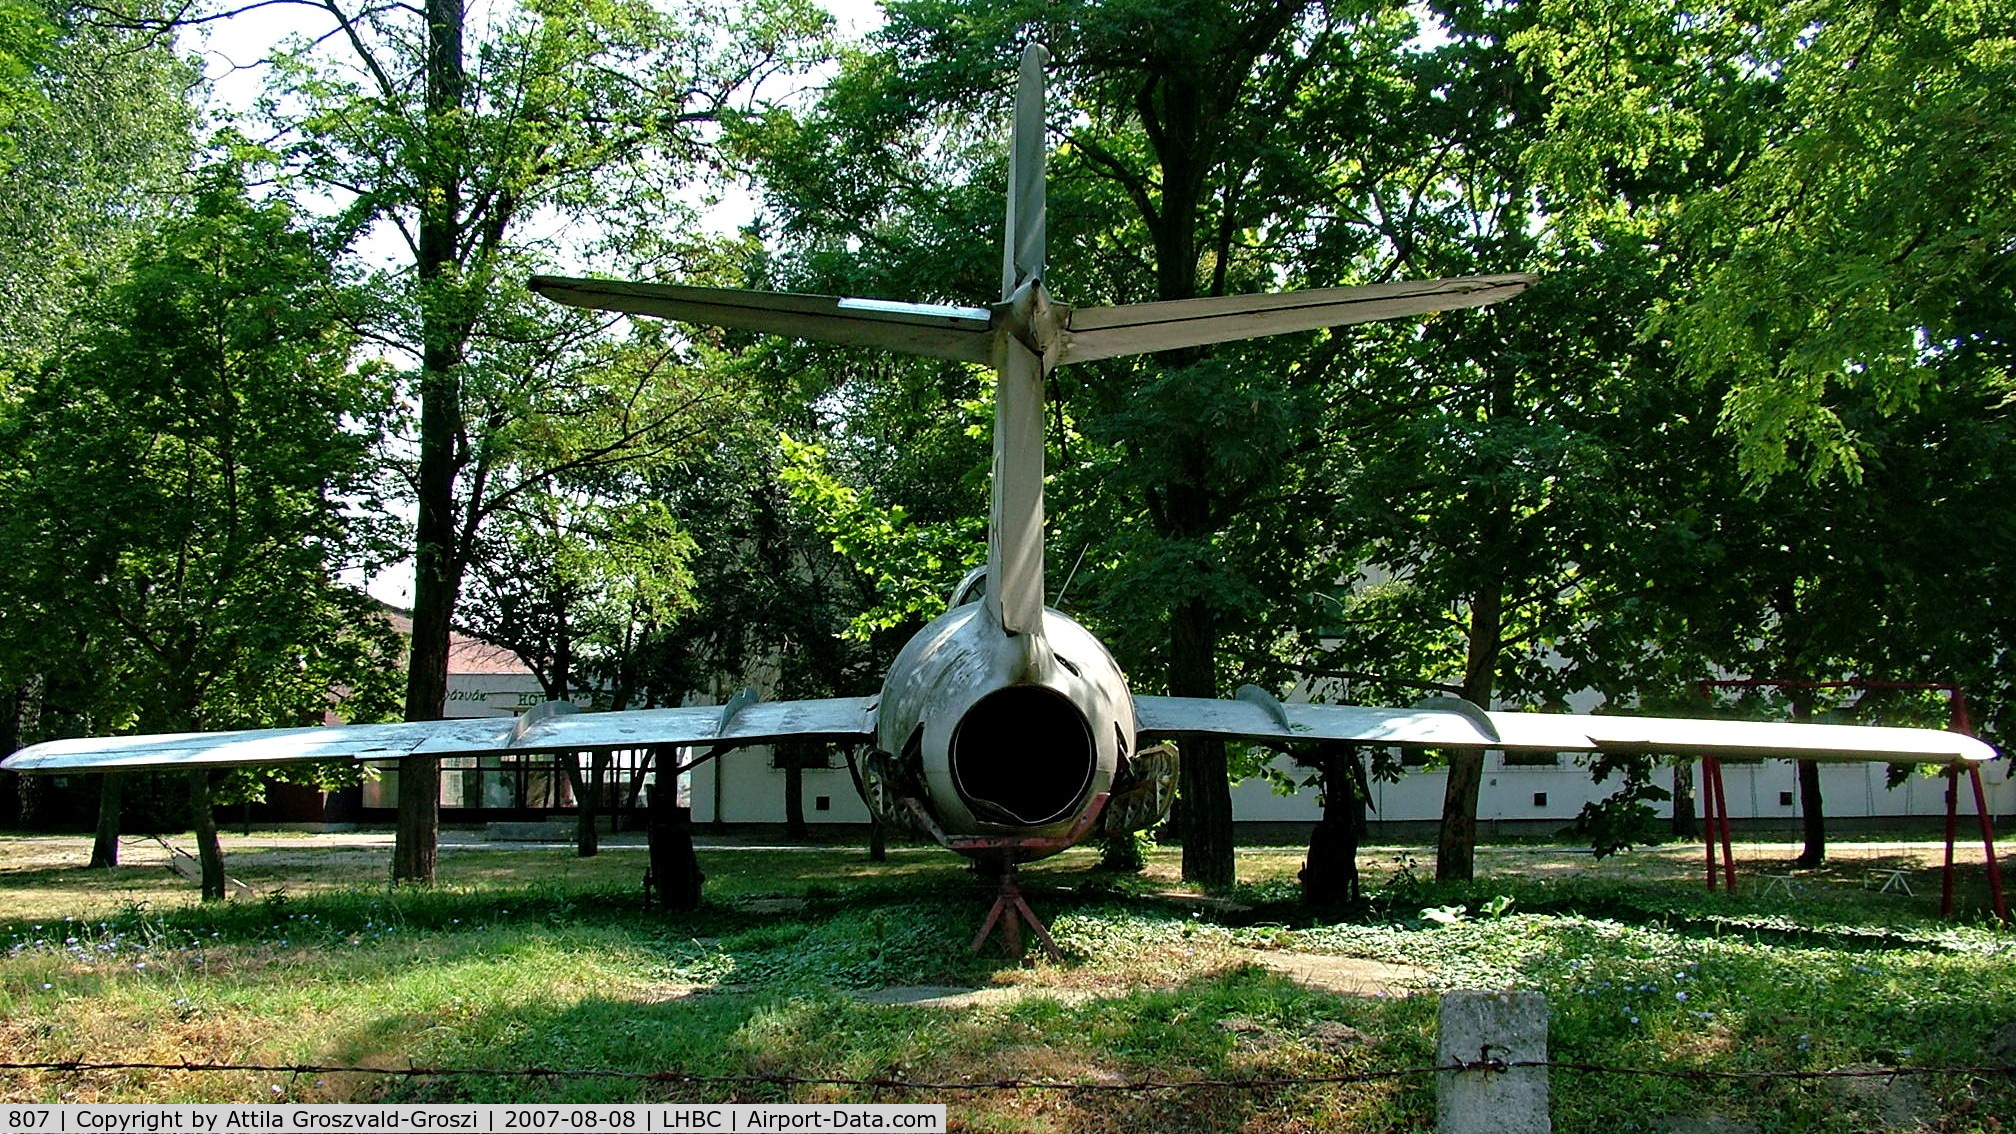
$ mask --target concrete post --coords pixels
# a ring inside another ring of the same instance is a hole
[[[1548,1008],[1543,994],[1527,991],[1458,991],[1445,994],[1440,1001],[1437,1063],[1444,1066],[1495,1060],[1510,1063],[1547,1060]],[[1487,1070],[1444,1071],[1437,1074],[1437,1134],[1549,1134],[1548,1078],[1545,1066]]]

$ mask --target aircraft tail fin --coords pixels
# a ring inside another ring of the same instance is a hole
[[[1044,46],[1032,42],[1025,47],[1020,61],[1011,138],[1007,218],[1005,230],[1002,302],[1010,301],[1025,281],[1041,278],[1047,267],[1046,143],[1044,68],[1051,58]]]
[[[987,608],[1009,634],[1040,633],[1044,600],[1044,376],[1048,366],[1033,344],[1016,334],[997,335],[997,379],[990,509]],[[1004,241],[1003,311],[1016,325],[1031,326],[1049,306],[1040,282],[1046,266],[1045,127],[1043,68],[1050,58],[1043,46],[1031,43],[1022,54],[1017,88]]]

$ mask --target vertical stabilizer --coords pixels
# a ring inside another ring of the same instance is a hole
[[[1032,43],[1025,48],[1020,61],[1011,143],[1005,238],[1002,301],[1012,300],[1018,287],[1032,279],[1040,279],[1046,267],[1046,215],[1045,184],[1046,130],[1043,70],[1051,58],[1043,45]]]
[[[1043,602],[1044,361],[1025,334],[1005,333],[996,338],[997,380],[989,538],[987,604],[1004,629],[1013,634],[1036,634],[1041,630]],[[1045,266],[1045,125],[1043,69],[1050,56],[1041,45],[1030,44],[1021,59],[1010,153],[1010,182],[1007,199],[1002,302],[1008,313],[1007,326],[1025,328],[1047,305],[1040,282]]]

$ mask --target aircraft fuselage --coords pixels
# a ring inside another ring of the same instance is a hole
[[[876,751],[863,765],[864,796],[879,820],[900,830],[920,827],[911,800],[925,807],[954,850],[968,840],[1027,840],[1015,857],[1034,858],[1063,849],[1086,815],[1113,787],[1116,775],[1133,754],[1136,732],[1134,705],[1123,673],[1103,644],[1080,624],[1054,609],[1044,608],[1041,634],[1009,634],[981,601],[956,606],[926,626],[898,653],[876,708]]]

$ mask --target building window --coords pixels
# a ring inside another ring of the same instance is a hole
[[[802,742],[774,744],[771,749],[770,765],[773,770],[781,770],[795,767],[800,769],[827,770],[845,767],[840,749],[833,745]]]
[[[1546,807],[1548,798],[1547,792],[1535,792],[1532,797],[1533,807]]]
[[[1558,767],[1561,763],[1561,756],[1560,752],[1506,751],[1502,753],[1502,764],[1506,767]]]

